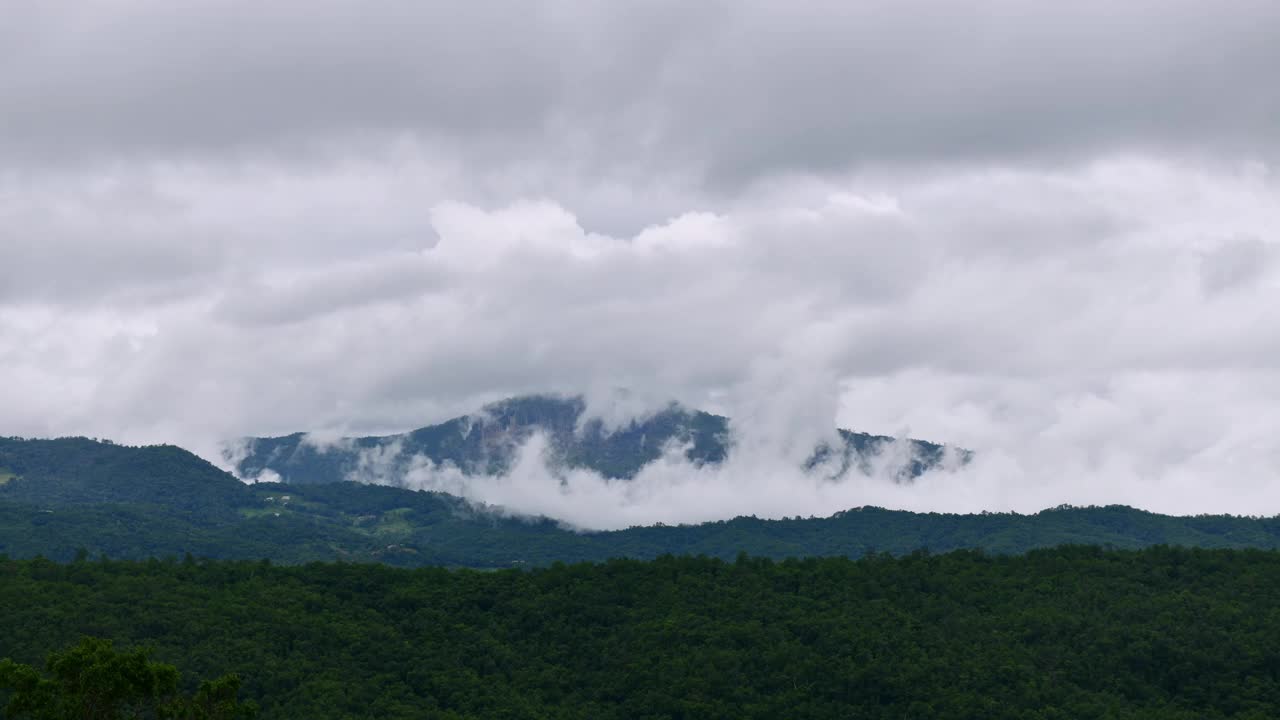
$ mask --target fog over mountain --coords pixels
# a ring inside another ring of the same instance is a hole
[[[744,497],[746,511],[786,517],[786,510],[816,514],[863,481],[909,485],[928,473],[954,473],[973,459],[970,451],[914,439],[877,436],[838,428],[784,466],[787,455],[770,446],[742,443],[762,440],[737,430],[731,419],[673,404],[646,414],[623,419],[595,417],[582,397],[531,395],[491,403],[477,412],[405,433],[384,436],[328,437],[304,433],[268,438],[244,438],[227,444],[222,456],[242,479],[299,485],[345,481],[444,492],[497,507],[507,514],[553,517],[583,529],[612,529],[667,521],[696,522],[721,518]],[[790,497],[760,510],[761,494],[779,491]],[[718,491],[731,495],[707,503],[706,493]]]
[[[677,403],[732,418],[737,448],[725,463],[699,464],[676,451],[621,482],[585,467],[549,473],[535,435],[510,467],[467,479],[474,498],[593,526],[830,512],[861,505],[963,512],[1117,502],[1166,513],[1280,514],[1280,242],[1279,5],[1251,0],[1044,4],[923,0],[851,3],[657,2],[628,6],[550,0],[524,3],[152,2],[92,1],[76,8],[22,0],[5,3],[0,50],[0,435],[111,437],[126,443],[175,442],[219,463],[226,440],[304,432],[317,439],[395,434],[461,417],[490,402],[542,392],[584,397],[585,413],[616,429]],[[803,470],[806,458],[840,428],[972,449],[972,461],[899,483],[873,470],[828,483]]]

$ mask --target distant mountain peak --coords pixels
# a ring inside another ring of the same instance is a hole
[[[281,437],[245,438],[246,453],[233,461],[242,478],[277,477],[289,483],[313,483],[351,480],[403,485],[407,474],[425,460],[436,466],[453,466],[466,475],[490,475],[508,472],[523,447],[536,432],[546,437],[549,466],[588,469],[610,479],[629,479],[674,447],[693,466],[722,463],[734,449],[730,419],[673,403],[624,423],[606,425],[603,419],[590,415],[584,397],[540,394],[512,397],[487,404],[476,412],[400,434],[346,438],[319,443],[300,432]],[[835,478],[852,471],[871,472],[872,463],[888,449],[901,449],[902,461],[894,473],[896,481],[905,482],[943,464],[948,457],[945,446],[918,440],[904,440],[841,429],[836,432],[842,445],[819,444],[804,464],[806,471],[822,469]],[[960,450],[955,455],[961,463],[968,462],[969,452]]]

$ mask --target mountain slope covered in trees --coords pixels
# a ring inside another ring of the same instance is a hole
[[[0,486],[0,552],[15,557],[43,556],[68,561],[80,551],[117,558],[165,557],[266,558],[285,563],[331,560],[370,561],[409,566],[434,565],[486,567],[536,566],[558,561],[601,560],[613,557],[651,558],[668,553],[734,558],[739,552],[774,558],[839,555],[858,557],[871,551],[901,554],[924,548],[936,551],[975,547],[1006,554],[1068,543],[1134,548],[1162,543],[1217,548],[1280,548],[1280,519],[1223,516],[1169,517],[1125,507],[1056,508],[1031,515],[992,513],[970,515],[903,512],[870,507],[846,510],[830,517],[766,520],[748,517],[690,526],[656,526],[597,533],[577,533],[545,518],[511,517],[450,495],[352,483],[286,485],[271,483],[244,484],[191,453],[172,446],[133,448],[77,438],[51,440],[0,439],[0,467],[10,478]]]

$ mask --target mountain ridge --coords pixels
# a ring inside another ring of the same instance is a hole
[[[69,560],[83,553],[123,559],[194,556],[228,559],[268,559],[287,564],[339,560],[409,566],[440,565],[494,568],[625,557],[642,559],[674,554],[732,558],[740,553],[773,558],[840,555],[858,557],[874,551],[904,554],[923,549],[939,552],[970,547],[1009,555],[1062,544],[1086,544],[1127,548],[1164,544],[1204,547],[1280,548],[1280,517],[1166,516],[1123,506],[1050,508],[1031,515],[1011,513],[916,513],[868,506],[843,510],[826,517],[764,519],[748,516],[693,525],[651,525],[613,531],[577,532],[549,518],[515,516],[444,493],[356,483],[246,484],[176,446],[129,447],[79,438],[44,440],[0,439],[0,466],[14,476],[0,486],[0,555]]]
[[[243,455],[228,452],[226,457],[241,478],[277,477],[289,484],[374,479],[383,484],[404,485],[416,459],[426,458],[435,466],[453,466],[466,475],[494,475],[508,471],[524,444],[538,431],[548,437],[548,466],[591,470],[608,479],[630,479],[674,445],[693,466],[724,463],[734,448],[730,418],[670,403],[662,409],[611,428],[600,418],[590,416],[582,396],[541,395],[516,396],[487,405],[478,413],[459,416],[437,424],[389,435],[342,438],[319,443],[303,431],[284,436],[242,438]],[[895,438],[835,428],[842,447],[820,442],[802,465],[805,471],[824,469],[835,480],[854,470],[871,472],[871,462],[887,450],[907,445],[901,461],[889,474],[896,482],[907,482],[947,462],[949,446],[923,440]],[[968,450],[950,448],[957,464],[967,463],[972,455]],[[375,457],[377,468],[366,459]]]

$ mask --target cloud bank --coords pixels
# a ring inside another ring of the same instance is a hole
[[[1279,513],[1280,419],[1277,133],[1280,14],[1273,2],[1087,2],[1029,10],[1025,3],[817,3],[784,11],[766,3],[653,3],[625,9],[568,2],[472,5],[308,3],[122,3],[98,0],[72,13],[43,2],[10,3],[0,39],[0,434],[105,436],[128,442],[180,442],[214,459],[224,438],[315,430],[319,437],[400,431],[471,411],[486,401],[524,392],[585,392],[615,423],[673,400],[734,416],[749,432],[750,460],[717,474],[664,464],[633,490],[581,483],[590,502],[500,486],[485,496],[582,522],[593,507],[616,522],[770,513],[821,514],[864,503],[937,510],[1033,509],[1065,502],[1122,502],[1169,512]],[[979,453],[973,467],[911,487],[804,488],[789,456],[833,426],[954,443]],[[618,387],[631,391],[624,407],[608,399]]]

